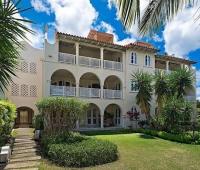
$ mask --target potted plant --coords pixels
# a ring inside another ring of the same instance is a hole
[[[42,131],[44,128],[44,124],[43,126],[44,121],[43,120],[43,116],[40,114],[38,114],[34,116],[33,121],[33,126],[35,129],[34,134],[34,138],[35,140],[39,140],[41,136]]]

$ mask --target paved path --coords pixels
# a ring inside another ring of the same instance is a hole
[[[39,145],[32,139],[33,137],[33,130],[29,128],[20,128],[16,129],[17,133],[16,137],[12,154],[11,159],[9,163],[5,168],[7,170],[19,170],[17,169],[26,170],[38,170],[38,167],[40,163],[40,158],[41,160]]]

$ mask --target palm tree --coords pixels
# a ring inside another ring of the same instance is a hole
[[[168,94],[169,96],[169,88],[167,80],[167,74],[166,76],[165,72],[160,71],[156,73],[154,78],[155,84],[154,83],[155,95],[157,96],[156,101],[158,108],[158,113],[160,113],[161,109],[163,106],[165,100],[167,96]]]
[[[134,81],[137,81],[138,92],[136,96],[136,103],[140,108],[141,112],[145,114],[147,120],[150,120],[150,107],[151,107],[150,103],[152,98],[151,95],[153,90],[152,87],[151,82],[152,84],[152,76],[150,74],[138,71],[132,75]]]
[[[141,11],[140,10],[140,1],[142,0],[115,0],[118,8],[119,13],[119,17],[126,28],[130,29],[132,25],[138,22],[139,32],[141,35],[150,34],[154,33],[160,26],[165,24],[167,22],[174,18],[180,10],[188,6],[189,5],[196,5],[194,0],[150,0],[148,5],[144,12],[144,14],[141,19],[140,15]]]
[[[23,47],[20,40],[25,39],[26,39],[26,32],[33,33],[27,26],[26,23],[31,23],[31,21],[24,19],[18,17],[20,13],[25,11],[29,9],[30,8],[24,9],[18,8],[19,5],[21,0],[16,1],[14,2],[10,0],[0,0],[0,90],[3,91],[7,86],[10,83],[12,76],[15,76],[15,71],[17,67],[17,60],[19,56],[19,49],[23,48]]]
[[[172,93],[176,94],[177,96],[177,98],[183,98],[186,93],[188,89],[194,89],[194,85],[193,87],[194,81],[193,74],[189,69],[185,68],[180,68],[182,69],[179,69],[173,72],[169,75],[169,83]]]

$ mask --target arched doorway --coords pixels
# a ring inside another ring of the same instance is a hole
[[[32,118],[33,120],[34,113],[33,109],[29,108],[29,107],[24,106],[22,107],[17,108],[17,117],[15,121],[15,127],[31,127],[32,125]]]
[[[104,127],[116,127],[120,126],[121,122],[121,111],[120,107],[116,104],[111,104],[107,106],[104,112]]]
[[[96,104],[90,103],[88,108],[85,114],[81,116],[83,117],[80,118],[80,127],[94,128],[102,126],[101,125],[100,110],[98,106]]]
[[[69,71],[64,69],[59,69],[52,74],[51,79],[51,83],[50,92],[51,96],[75,96],[76,94],[76,83],[74,75]]]

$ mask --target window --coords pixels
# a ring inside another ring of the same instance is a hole
[[[145,66],[151,66],[151,57],[147,55],[145,57]]]
[[[37,95],[37,90],[36,85],[31,85],[30,88],[30,96],[32,97],[36,97]]]
[[[137,56],[135,52],[132,52],[131,55],[131,64],[137,64]]]
[[[21,71],[27,73],[28,71],[28,63],[24,61],[21,63]]]
[[[12,83],[11,88],[11,92],[12,96],[19,96],[19,85],[14,83]]]
[[[30,64],[30,73],[31,73],[35,74],[36,72],[36,63],[32,62]]]
[[[28,96],[28,85],[24,84],[22,84],[21,87],[21,96]]]
[[[120,125],[120,109],[118,108],[116,108],[115,113],[115,125]]]
[[[137,81],[131,80],[131,90],[132,92],[136,92],[140,89],[138,89],[138,85]]]

